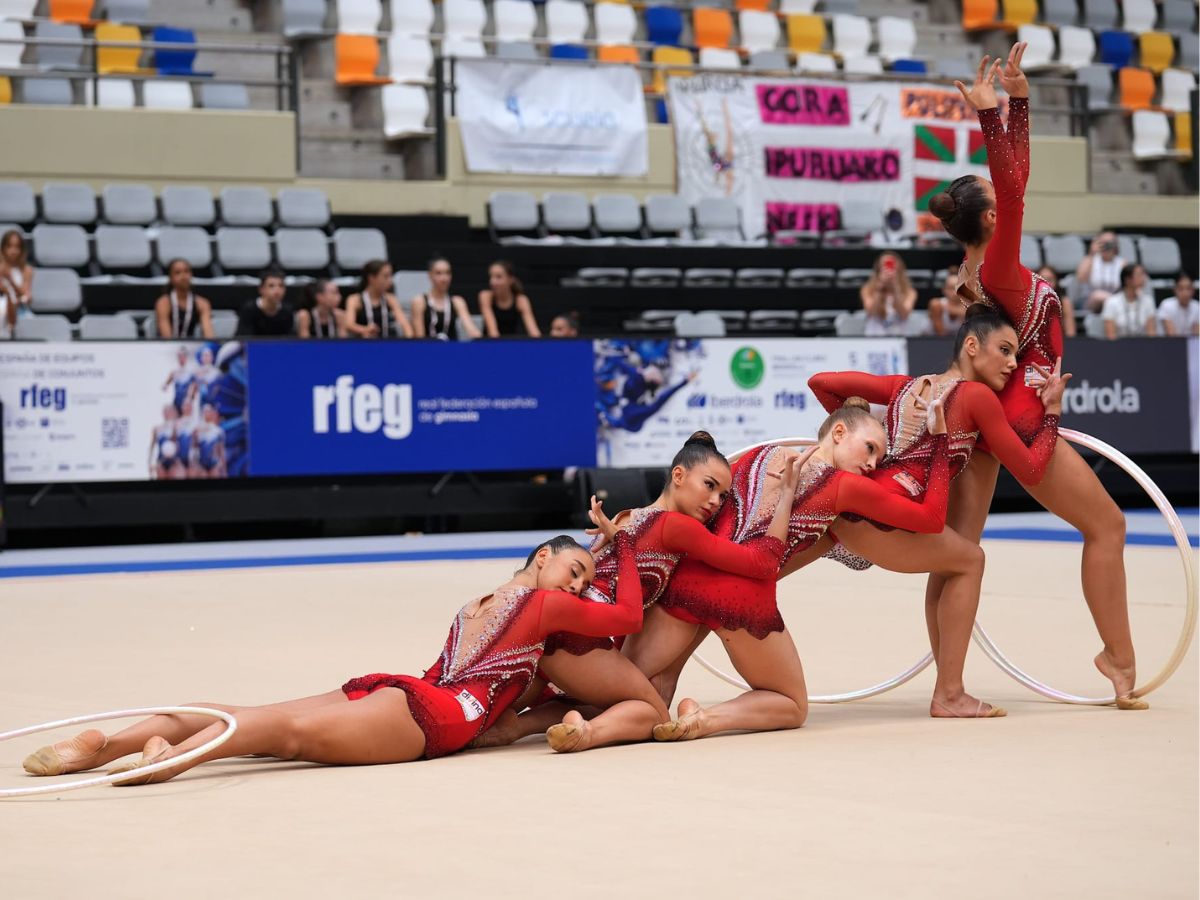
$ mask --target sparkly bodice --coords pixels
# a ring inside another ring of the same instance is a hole
[[[629,521],[621,527],[633,537],[635,559],[641,583],[643,608],[648,608],[660,598],[682,554],[670,552],[663,547],[661,537],[661,521],[666,511],[656,507],[646,507],[632,510],[629,515]],[[617,564],[612,543],[606,543],[595,555],[596,574],[591,585],[583,596],[587,599],[599,602],[612,603]]]
[[[933,391],[927,402],[942,398],[948,432],[946,448],[950,456],[950,474],[955,477],[968,463],[980,432],[967,428],[959,416],[951,415],[962,379],[939,381],[933,376],[925,375],[912,379],[895,393],[888,405],[885,421],[889,444],[887,454],[873,475],[876,481],[894,477],[896,468],[901,468],[924,489],[931,460],[934,437],[929,431],[925,412],[917,407],[915,400],[924,390],[926,385],[933,385]]]

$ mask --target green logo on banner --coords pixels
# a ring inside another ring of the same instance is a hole
[[[761,354],[755,349],[751,347],[744,347],[737,350],[734,354],[731,361],[731,375],[734,382],[740,387],[747,390],[753,389],[762,382],[765,372],[765,367]]]

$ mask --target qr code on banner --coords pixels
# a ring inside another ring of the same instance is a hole
[[[102,449],[121,449],[129,446],[129,420],[126,416],[121,418],[103,418],[102,423]]]

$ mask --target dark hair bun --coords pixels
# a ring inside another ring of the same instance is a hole
[[[946,192],[939,192],[930,199],[929,205],[929,209],[937,218],[943,222],[947,222],[955,216],[958,210],[956,201],[950,193]]]
[[[858,396],[850,396],[842,403],[842,408],[847,408],[860,409],[869,412],[870,408],[869,402],[863,398]]]
[[[1001,318],[997,311],[987,304],[979,302],[975,302],[968,307],[963,321],[973,320],[985,317],[996,318]]]
[[[717,447],[715,440],[711,434],[706,431],[696,431],[686,440],[684,445],[697,444],[703,445],[716,451]]]

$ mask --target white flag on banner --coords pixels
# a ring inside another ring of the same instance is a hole
[[[641,77],[635,68],[618,65],[548,65],[510,61],[469,60],[456,62],[456,108],[468,171],[593,176],[642,176],[648,172],[647,126]]]

